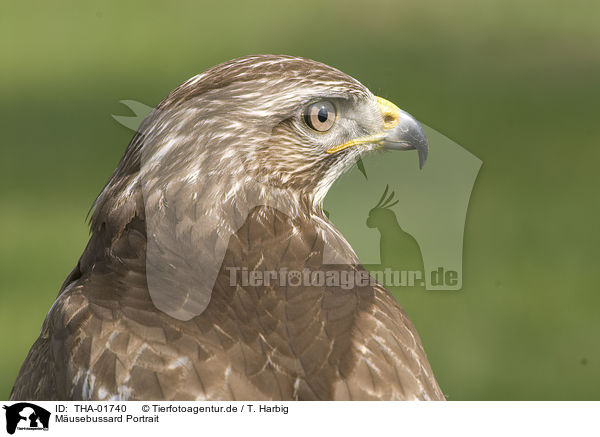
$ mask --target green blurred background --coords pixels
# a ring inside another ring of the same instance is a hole
[[[600,155],[600,3],[593,1],[407,1],[393,2],[307,1],[300,2],[258,1],[244,3],[216,2],[2,2],[0,17],[0,234],[0,398],[7,398],[17,372],[59,288],[87,243],[86,213],[133,135],[109,116],[128,112],[118,101],[131,98],[153,106],[182,81],[219,62],[251,53],[284,53],[310,57],[342,69],[478,156],[484,162],[472,195],[465,234],[464,289],[458,292],[406,292],[400,299],[419,330],[440,384],[450,400],[503,400],[600,399],[599,233],[598,166]]]

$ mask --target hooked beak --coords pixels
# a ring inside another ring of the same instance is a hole
[[[346,148],[361,144],[373,143],[380,144],[384,149],[397,150],[417,150],[419,158],[419,166],[422,170],[428,155],[428,143],[424,132],[421,126],[415,118],[392,103],[380,97],[376,97],[377,102],[383,118],[383,130],[380,134],[369,137],[352,140],[340,145],[327,150],[327,153],[335,153]]]
[[[398,150],[417,150],[419,158],[419,166],[422,170],[428,155],[428,143],[424,132],[421,126],[411,115],[404,111],[399,110],[398,119],[396,126],[390,129],[386,134],[383,140],[382,144],[385,149]]]

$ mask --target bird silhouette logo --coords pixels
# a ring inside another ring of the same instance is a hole
[[[399,200],[395,198],[395,192],[389,190],[389,185],[386,185],[384,192],[377,203],[369,212],[366,222],[367,228],[376,228],[380,235],[380,240],[379,244],[381,264],[388,267],[392,267],[397,270],[412,271],[423,271],[423,264],[421,252],[419,245],[414,237],[400,226],[396,213],[392,208],[399,204]]]

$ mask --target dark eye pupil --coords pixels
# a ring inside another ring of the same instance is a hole
[[[320,122],[324,122],[327,120],[328,116],[328,112],[327,108],[323,107],[321,107],[318,113],[318,119]]]

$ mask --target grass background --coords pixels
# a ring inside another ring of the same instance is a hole
[[[306,1],[301,2],[257,1],[244,3],[214,2],[3,2],[0,15],[0,372],[0,398],[7,398],[14,378],[60,286],[87,242],[86,212],[114,168],[132,134],[109,116],[128,112],[118,101],[129,98],[153,105],[184,80],[216,63],[251,53],[284,53],[310,57],[340,68],[474,153],[484,162],[471,198],[465,237],[464,286],[461,292],[412,292],[399,297],[418,328],[442,388],[451,400],[600,399],[599,242],[598,164],[600,156],[600,26],[600,3],[592,1],[434,1]]]

